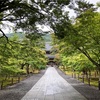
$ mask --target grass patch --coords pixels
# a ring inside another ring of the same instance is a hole
[[[67,75],[72,76],[72,72],[70,71],[65,71],[65,75],[66,73]]]
[[[33,70],[35,71],[32,73],[37,74],[41,71],[37,70]]]
[[[93,86],[98,87],[98,78],[91,78],[90,81],[90,85]],[[84,82],[85,84],[89,84],[87,79],[85,78],[84,77]],[[80,76],[79,80],[82,82],[83,80]]]

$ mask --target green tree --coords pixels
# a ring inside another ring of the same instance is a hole
[[[41,37],[40,37],[33,36],[33,38],[29,36],[30,37],[19,39],[20,38],[16,35],[15,35],[8,39],[10,40],[8,41],[7,42],[5,38],[1,38],[0,41],[1,41],[0,48],[0,63],[1,61],[0,65],[1,73],[4,71],[3,75],[4,73],[9,74],[14,73],[14,74],[16,73],[16,75],[19,71],[19,73],[23,72],[22,69],[26,68],[26,71],[28,75],[29,73],[30,67],[35,69],[39,69],[41,65],[46,66],[46,62],[45,51],[43,50],[42,49],[44,45],[44,42],[41,41],[43,41]],[[15,73],[13,72],[15,71]],[[31,40],[32,39],[34,40]],[[17,71],[17,73],[16,72]]]
[[[74,23],[70,23],[72,22],[69,20],[66,21],[65,17],[64,19],[63,17],[63,21],[55,23],[54,27],[55,35],[57,35],[60,40],[61,38],[61,41],[65,41],[66,46],[68,46],[72,47],[72,49],[74,48],[77,53],[77,51],[85,55],[88,59],[90,61],[94,64],[99,71],[100,74],[100,27],[99,29],[100,25],[100,13],[96,12],[94,8],[95,7],[91,7],[94,6],[87,3],[86,2],[84,6],[84,2],[80,2],[79,0],[78,4],[78,8],[74,10],[77,11],[78,14],[76,18],[75,19]],[[69,49],[66,49],[66,53],[68,50]],[[69,25],[68,23],[69,21]],[[67,26],[68,24],[68,28]]]
[[[64,7],[64,6],[69,4],[70,2],[70,0],[60,0],[62,1],[56,0],[58,1],[54,0],[52,1],[48,0],[44,0],[40,1],[36,0],[1,0],[0,3],[0,21],[1,25],[3,25],[2,22],[9,22],[14,23],[16,28],[14,29],[20,29],[20,28],[24,30],[24,32],[28,33],[32,32],[30,33],[35,33],[36,31],[40,32],[37,29],[36,25],[39,24],[47,24],[44,22],[48,21],[51,21],[50,18],[52,15],[54,11],[55,13],[57,8],[58,11],[59,9]],[[0,31],[7,39],[7,37],[1,28],[0,27]],[[52,9],[53,11],[52,13],[51,11]]]

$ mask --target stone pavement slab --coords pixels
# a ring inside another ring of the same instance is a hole
[[[60,76],[54,67],[49,67],[46,72],[40,80],[31,88],[21,100],[88,100],[83,96],[76,90],[64,79]]]

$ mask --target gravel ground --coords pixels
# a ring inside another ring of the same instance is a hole
[[[12,86],[10,86],[3,90],[0,90],[0,100],[21,100],[22,97],[33,87],[38,80],[42,77],[45,72],[45,70],[42,70],[39,74],[35,74],[32,76],[23,81],[22,81],[19,83]],[[58,73],[69,83],[79,92],[84,96],[88,99],[86,100],[100,100],[100,91],[97,89],[91,86],[89,86],[75,79],[70,77],[70,76],[64,74],[61,70],[57,69]]]
[[[80,93],[85,97],[88,99],[86,100],[100,100],[100,90],[99,90],[96,88],[83,83],[73,78],[70,77],[72,76],[65,75],[61,70],[57,69],[58,73],[70,84]]]
[[[12,86],[10,86],[3,90],[0,90],[0,100],[21,100],[22,97],[31,89],[40,78],[44,75],[45,71],[46,70],[42,70],[39,74],[35,74],[24,80],[19,83]]]

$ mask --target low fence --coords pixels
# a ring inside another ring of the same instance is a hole
[[[97,76],[91,75],[91,76],[77,73],[72,73],[71,77],[72,75],[72,78],[77,78],[75,79],[79,80],[84,83],[88,84],[90,86],[94,86],[98,88],[100,91],[100,87],[99,76]]]
[[[85,74],[74,72],[69,71],[63,68],[60,68],[64,73],[72,77],[72,78],[76,78],[78,80],[89,85],[90,86],[94,86],[100,90],[100,85],[99,74],[97,73],[95,73],[95,70],[93,73],[89,74],[85,75],[87,74]]]
[[[6,78],[2,80],[0,80],[0,90],[1,90],[6,87],[12,85],[16,83],[18,83],[22,80],[23,80],[28,76],[24,75],[20,75],[22,76],[9,76],[7,77],[6,75]]]

